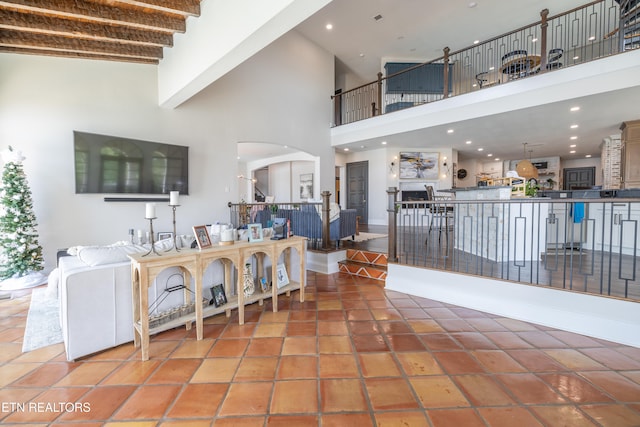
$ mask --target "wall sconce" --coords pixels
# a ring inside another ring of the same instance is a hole
[[[245,175],[238,175],[237,178],[239,179],[243,179],[249,181],[253,183],[257,182],[258,181],[254,178],[247,178],[243,176]]]
[[[445,155],[443,158],[442,165],[443,171],[442,178],[447,178],[447,177],[450,173],[450,168],[447,161],[447,157]]]
[[[397,156],[394,156],[394,159],[390,162],[389,166],[389,170],[391,174],[392,174],[394,178],[398,175],[396,175],[395,169],[397,162]]]

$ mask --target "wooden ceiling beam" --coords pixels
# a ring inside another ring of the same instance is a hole
[[[42,15],[9,10],[0,9],[0,28],[45,34],[84,38],[92,40],[113,41],[134,44],[138,43],[142,44],[160,46],[173,46],[173,35],[164,32],[126,28],[118,25],[105,25]]]
[[[106,0],[105,3],[122,3],[144,8],[149,8],[168,13],[180,14],[184,16],[200,16],[200,0]]]
[[[163,57],[163,51],[161,47],[126,44],[94,40],[85,40],[61,36],[55,36],[33,33],[28,33],[12,30],[1,29],[0,32],[0,46],[17,48],[49,50],[63,52],[94,54],[115,56],[159,59]]]
[[[12,47],[0,46],[0,53],[6,53],[27,54],[41,56],[49,56],[69,58],[104,60],[119,62],[125,62],[156,65],[160,62],[158,59],[127,56],[107,55],[75,52],[40,49],[18,48]]]
[[[170,32],[183,32],[187,29],[184,15],[172,14],[149,9],[146,10],[126,3],[112,1],[113,6],[84,0],[0,0],[0,8],[9,8],[52,16],[61,16],[72,19],[77,19],[106,24],[120,24],[142,29],[147,29]]]

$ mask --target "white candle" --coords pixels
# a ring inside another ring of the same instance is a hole
[[[155,209],[155,203],[147,203],[146,206],[146,211],[145,218],[147,219],[156,218]]]
[[[178,206],[179,204],[179,191],[171,191],[170,194],[170,200],[169,205],[172,206]]]

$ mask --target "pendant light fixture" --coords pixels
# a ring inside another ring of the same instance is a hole
[[[537,179],[539,175],[537,169],[531,162],[531,161],[526,159],[526,150],[527,142],[523,143],[524,159],[519,162],[516,167],[516,170],[519,176],[528,179],[535,178]]]

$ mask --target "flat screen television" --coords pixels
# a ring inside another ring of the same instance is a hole
[[[188,147],[148,141],[74,131],[74,154],[76,193],[157,194],[167,194],[171,191],[178,191],[182,194],[188,194]]]

